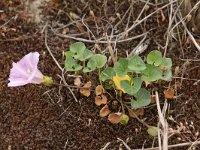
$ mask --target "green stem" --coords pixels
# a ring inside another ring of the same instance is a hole
[[[100,85],[102,85],[102,82],[100,78],[101,72],[100,68],[98,68],[98,73]]]
[[[83,89],[91,89],[91,87],[87,88],[89,87],[82,87],[69,85],[62,84],[56,83],[54,83],[51,85],[60,86],[72,88]]]
[[[119,91],[119,100],[121,104],[122,109],[122,113],[125,114],[124,104],[122,99],[122,95],[123,95],[122,91]]]
[[[85,69],[85,61],[83,61],[83,66]]]

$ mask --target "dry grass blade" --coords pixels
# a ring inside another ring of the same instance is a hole
[[[45,32],[45,45],[49,53],[56,64],[61,71],[62,75],[61,77],[65,85],[68,86],[68,85],[65,79],[64,74],[64,70],[58,62],[51,51],[48,45],[47,40],[48,35],[47,34],[48,30],[47,26],[48,28],[48,24],[46,24],[43,29]],[[78,101],[75,95],[70,87],[67,87],[72,95],[76,102],[78,102]]]
[[[125,141],[119,138],[116,139],[120,141],[121,141],[126,148],[127,150],[131,150],[131,148],[125,143],[127,142],[123,142]]]
[[[159,99],[158,93],[156,90],[156,101],[157,107],[159,118],[159,123],[158,128],[160,124],[161,125],[162,133],[162,137],[159,136],[161,136],[160,133],[158,137],[159,143],[159,149],[162,150],[168,150],[168,124],[164,117],[164,113],[166,112],[167,107],[167,103],[165,100],[165,105],[163,109],[164,110],[163,112],[161,111]],[[159,132],[161,131],[159,130],[158,130]]]
[[[168,146],[168,149],[177,148],[183,149],[181,147],[191,146],[195,147],[193,146],[200,145],[200,141],[196,141],[194,142],[189,142],[177,144],[171,145]],[[154,148],[149,148],[137,149],[133,149],[136,150],[158,150],[161,148],[157,147],[152,147]]]

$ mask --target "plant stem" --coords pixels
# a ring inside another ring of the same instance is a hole
[[[58,86],[68,87],[72,88],[83,89],[91,89],[91,87],[81,87],[69,85],[61,84],[57,83],[53,83],[53,85]]]
[[[123,95],[122,91],[119,91],[119,99],[122,107],[122,111],[124,115],[125,114],[124,105],[122,98],[122,93]]]
[[[98,73],[99,79],[100,84],[102,85],[102,82],[100,78],[101,71],[99,67],[98,69]]]
[[[83,66],[85,69],[85,61],[83,61]]]
[[[148,128],[151,126],[149,125],[144,121],[142,120],[132,111],[133,114],[138,121],[142,124]],[[131,109],[126,105],[124,106],[128,109]]]

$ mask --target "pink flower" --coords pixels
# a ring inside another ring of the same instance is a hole
[[[37,66],[39,61],[39,53],[37,52],[31,52],[23,57],[19,62],[15,63],[13,61],[13,67],[10,72],[9,79],[7,80],[11,81],[8,83],[9,88],[10,87],[22,86],[25,85],[29,83],[40,84],[43,80],[44,77],[42,73],[39,71]]]

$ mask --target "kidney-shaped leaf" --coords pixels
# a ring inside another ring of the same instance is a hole
[[[163,58],[161,65],[160,63],[160,68],[163,70],[167,70],[171,68],[172,66],[172,62],[171,58]]]
[[[82,42],[76,42],[72,44],[71,44],[69,48],[71,52],[75,53],[79,54],[77,53],[82,53],[86,48],[85,44]]]
[[[72,58],[73,54],[71,51],[66,51],[65,53],[66,59],[71,58]]]
[[[89,59],[89,61],[87,63],[87,68],[86,66],[83,70],[83,72],[90,72],[96,69],[96,64],[95,60],[91,59]]]
[[[161,79],[166,81],[170,81],[172,77],[172,73],[171,69],[169,70],[167,70],[162,72],[162,76]]]
[[[122,88],[125,92],[126,93],[130,94],[128,95],[133,95],[137,93],[141,87],[142,81],[139,77],[137,77],[133,79],[132,84],[130,81],[126,80],[122,80],[120,83],[120,84]]]
[[[137,56],[139,55],[135,55],[129,59],[128,64],[128,69],[134,71],[141,71],[146,69],[146,65],[145,64],[141,58],[142,57]]]
[[[100,79],[103,81],[110,80],[114,77],[113,76],[117,75],[116,74],[113,68],[109,67],[108,67],[102,71],[100,77]]]
[[[107,57],[103,55],[99,54],[96,54],[92,56],[91,59],[94,60],[95,64],[96,62],[96,66],[97,68],[101,68],[106,64],[107,60]]]
[[[136,98],[135,100],[131,100],[131,107],[134,109],[141,108],[150,104],[151,100],[151,97],[150,92],[145,89],[141,88],[134,96]]]
[[[128,69],[128,59],[124,58],[120,58],[118,62],[116,64],[115,62],[114,69],[117,75],[122,76],[123,76],[127,75]]]
[[[65,70],[68,71],[78,71],[82,69],[82,66],[78,64],[77,64],[76,60],[75,60],[72,58],[66,58],[65,63]]]
[[[151,65],[147,64],[146,67],[147,68],[143,71],[143,75],[141,77],[142,80],[145,81],[155,81],[161,78],[162,74],[162,73],[159,67],[158,67]]]
[[[161,63],[163,58],[162,57],[162,53],[161,52],[157,50],[154,50],[150,52],[147,56],[147,63],[150,64],[154,64],[155,66],[159,66]]]
[[[77,59],[81,61],[84,61],[90,58],[90,56],[91,58],[93,54],[90,50],[86,49],[82,52],[84,53],[80,53],[80,57],[79,55]]]

